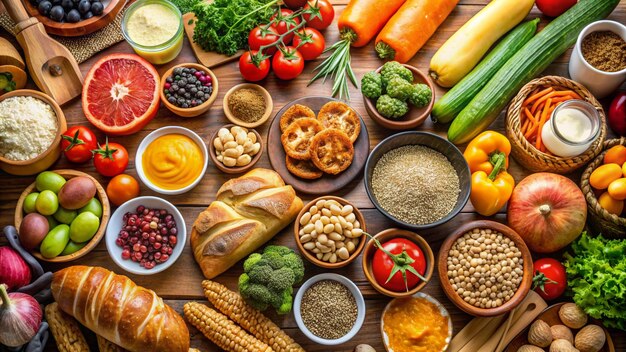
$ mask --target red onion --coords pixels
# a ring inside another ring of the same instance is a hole
[[[5,283],[8,287],[8,291],[12,291],[18,288],[28,285],[31,280],[31,273],[30,269],[24,260],[16,251],[6,245],[5,247],[0,247],[0,283]]]
[[[42,319],[42,312],[38,302],[32,297],[26,294],[17,292],[8,293],[6,285],[0,283],[0,343],[10,347],[18,347],[30,341],[35,335],[39,329]]]

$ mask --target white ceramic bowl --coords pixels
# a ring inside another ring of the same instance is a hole
[[[453,333],[453,326],[451,318],[448,312],[444,306],[437,300],[431,296],[421,292],[413,294],[412,297],[424,299],[436,305],[439,310],[441,315],[448,318],[448,336],[446,340],[446,344],[442,351],[446,351],[451,341]],[[382,314],[381,319],[381,332],[385,349],[389,352],[394,352],[394,350],[389,347],[389,339],[388,335],[384,332],[384,322],[383,318],[385,314],[393,302],[399,299],[404,299],[402,298],[395,298],[388,303],[385,307]]]
[[[352,339],[358,332],[362,326],[365,318],[366,308],[364,299],[359,289],[352,281],[345,277],[334,273],[324,273],[314,276],[309,279],[301,286],[296,295],[294,302],[294,315],[298,327],[308,338],[316,343],[329,346],[342,344]],[[325,280],[333,280],[339,282],[348,288],[354,297],[357,305],[357,318],[353,327],[346,335],[340,338],[331,340],[321,338],[313,334],[306,326],[302,320],[301,311],[301,301],[306,290],[316,283]]]
[[[175,195],[184,193],[192,189],[200,182],[206,171],[209,157],[206,145],[200,136],[194,132],[186,128],[177,126],[169,126],[160,128],[150,133],[142,140],[137,150],[135,157],[135,166],[140,179],[147,186],[154,191],[166,195]],[[179,134],[184,135],[190,138],[200,147],[203,158],[203,167],[201,172],[195,180],[190,184],[180,189],[170,190],[161,188],[152,183],[147,177],[144,172],[142,159],[145,149],[155,140],[159,137],[171,134]]]
[[[186,244],[187,236],[185,222],[183,217],[176,207],[169,202],[161,198],[150,196],[144,196],[132,199],[119,206],[109,219],[108,225],[106,231],[105,240],[108,253],[114,262],[120,267],[128,272],[139,275],[152,275],[163,271],[170,267],[181,255]],[[131,260],[123,260],[121,256],[122,250],[115,242],[122,227],[124,214],[128,212],[135,212],[138,206],[143,206],[152,209],[164,209],[173,216],[178,230],[177,237],[177,243],[169,259],[165,263],[157,264],[153,269],[146,269],[142,267],[138,263]]]
[[[607,20],[601,20],[588,25],[580,32],[569,62],[569,74],[572,80],[576,81],[584,85],[595,97],[599,99],[607,96],[619,88],[619,87],[626,79],[626,69],[615,72],[607,72],[599,70],[589,64],[584,58],[581,52],[581,47],[583,39],[590,33],[598,31],[612,31],[626,41],[626,26],[618,22]]]

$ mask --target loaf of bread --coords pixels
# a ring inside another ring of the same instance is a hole
[[[121,347],[133,352],[187,352],[189,348],[189,332],[182,317],[166,304],[152,291],[137,285],[127,277],[99,267],[81,266],[72,266],[56,272],[53,277],[51,288],[52,294],[60,309],[73,317],[90,330]]]
[[[257,168],[238,178],[232,179],[223,184],[216,194],[216,201],[211,203],[209,207],[200,214],[194,223],[191,234],[191,243],[194,256],[201,268],[205,277],[211,279],[222,273],[265,243],[281,230],[292,222],[303,206],[303,202],[296,194],[293,188],[285,184],[281,177],[273,170]]]

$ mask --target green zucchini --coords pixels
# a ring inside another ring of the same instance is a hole
[[[455,144],[459,144],[467,142],[489,126],[497,117],[513,96],[529,81],[540,73],[571,46],[576,42],[578,35],[583,28],[590,23],[607,17],[621,0],[581,0],[549,24],[507,61],[462,111],[452,123],[448,131],[448,139]]]
[[[492,76],[521,48],[535,35],[539,18],[538,18],[519,25],[508,33],[474,69],[435,103],[431,114],[431,118],[434,122],[447,123],[453,120],[471,100],[487,83]]]

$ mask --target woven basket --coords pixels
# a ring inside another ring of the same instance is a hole
[[[622,145],[626,146],[626,137],[608,140],[603,144],[603,152],[594,159],[585,169],[581,178],[581,188],[588,204],[588,222],[591,228],[594,233],[601,233],[604,237],[611,238],[626,238],[626,218],[609,213],[603,208],[599,204],[592,188],[589,183],[589,179],[592,172],[598,167],[602,165],[604,156],[607,150],[616,145]]]
[[[601,105],[589,91],[582,85],[566,78],[557,76],[546,76],[534,80],[525,85],[511,102],[508,108],[506,122],[506,133],[512,145],[511,154],[517,162],[530,171],[537,172],[547,171],[562,174],[572,172],[588,163],[602,151],[603,142],[606,136],[606,119],[604,111]],[[587,151],[577,157],[566,158],[550,155],[540,151],[525,138],[521,132],[520,119],[522,111],[522,103],[537,86],[550,86],[561,89],[572,90],[578,94],[597,109],[601,119],[601,129],[600,134]]]

